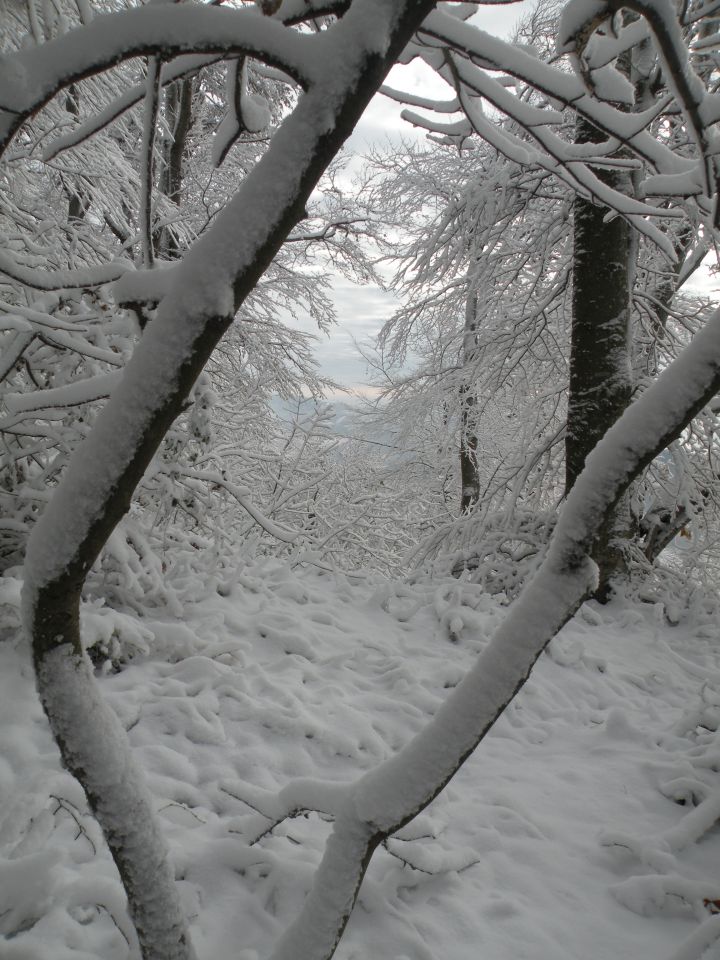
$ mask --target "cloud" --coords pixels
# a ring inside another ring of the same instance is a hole
[[[338,323],[327,336],[319,333],[315,353],[322,374],[364,395],[372,395],[375,389],[367,385],[372,376],[356,345],[369,346],[385,322],[401,304],[395,297],[373,284],[355,284],[337,274],[333,279],[333,298],[337,309]],[[364,164],[363,157],[375,149],[401,149],[406,142],[425,143],[426,131],[414,127],[401,118],[402,106],[382,95],[377,95],[372,101],[345,146],[345,153],[350,155],[350,164],[339,182],[347,182]],[[389,86],[425,97],[446,100],[453,96],[453,90],[425,63],[417,59],[408,64],[394,67],[386,80]],[[480,9],[472,21],[480,28],[502,38],[509,35],[520,17],[533,7],[531,0],[516,3],[495,5]],[[309,316],[292,325],[317,334],[317,327]]]
[[[370,346],[383,324],[400,305],[399,301],[391,294],[374,284],[356,284],[337,274],[333,279],[331,295],[336,307],[338,322],[330,331],[328,335],[318,332],[316,324],[309,315],[287,323],[295,328],[316,334],[318,338],[314,352],[321,374],[350,389],[369,395],[368,380],[372,378],[366,364],[356,345]]]

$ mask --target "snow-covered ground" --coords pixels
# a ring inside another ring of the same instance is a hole
[[[720,918],[712,915],[720,898],[720,734],[720,650],[715,622],[699,616],[674,628],[665,625],[658,607],[617,602],[607,607],[586,606],[541,658],[528,685],[455,780],[425,813],[375,854],[337,957],[395,960],[690,960],[720,957]],[[361,580],[268,562],[243,569],[222,596],[213,590],[186,606],[188,619],[131,621],[96,606],[85,611],[88,634],[150,651],[99,682],[124,724],[149,782],[169,842],[200,960],[253,960],[265,957],[308,891],[329,827],[316,814],[296,817],[268,831],[275,792],[298,777],[348,782],[397,750],[429,717],[472,662],[505,612],[475,588],[452,581],[405,585],[371,577]],[[29,654],[17,631],[18,582],[0,579],[0,959],[9,960],[136,960],[138,956],[119,881],[79,786],[62,769],[35,693]]]

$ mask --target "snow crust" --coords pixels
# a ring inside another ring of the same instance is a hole
[[[717,898],[718,833],[699,834],[681,849],[664,841],[683,831],[720,789],[720,744],[708,700],[720,699],[720,667],[712,613],[669,629],[657,608],[618,601],[607,608],[589,605],[554,640],[522,692],[451,785],[414,821],[376,852],[337,955],[459,960],[537,958],[611,960],[698,960],[716,945],[720,926],[702,901]],[[344,820],[349,786],[402,749],[443,706],[508,614],[471,585],[448,582],[401,584],[370,578],[364,581],[269,562],[241,568],[224,586],[225,598],[210,590],[179,619],[136,621],[150,650],[117,674],[101,674],[98,682],[145,770],[152,806],[170,846],[181,897],[199,957],[258,959],[270,955],[307,898],[332,823],[350,846],[367,837],[354,817]],[[0,689],[0,956],[8,960],[139,960],[117,875],[77,783],[62,770],[34,691],[28,652],[19,635],[19,583],[5,578],[0,595]],[[698,802],[673,803],[669,783],[692,780]],[[355,883],[336,862],[327,906]],[[86,636],[104,632],[102,609],[89,608]],[[102,768],[114,784],[124,774],[121,759]],[[315,933],[277,950],[296,957]]]

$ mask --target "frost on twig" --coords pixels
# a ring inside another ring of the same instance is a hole
[[[631,877],[611,889],[613,896],[622,904],[635,913],[646,916],[661,913],[673,902],[686,905],[698,918],[704,919],[707,915],[707,903],[720,895],[720,884],[703,881],[692,880],[675,873],[669,874]]]
[[[707,955],[706,950],[720,938],[720,916],[714,916],[704,920],[702,924],[687,938],[683,942],[680,947],[664,960],[699,960]]]
[[[236,819],[231,826],[231,831],[241,833],[250,847],[268,835],[285,820],[309,812],[314,812],[329,820],[334,820],[347,796],[346,785],[309,779],[297,779],[277,792],[266,791],[239,781],[227,781],[220,785],[224,792],[251,808],[253,814]]]

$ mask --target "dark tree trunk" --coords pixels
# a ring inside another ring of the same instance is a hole
[[[477,293],[469,286],[466,303],[462,363],[462,380],[459,393],[461,420],[460,446],[459,454],[461,481],[461,513],[466,514],[471,511],[480,494],[477,456],[477,437],[472,420],[472,414],[475,403],[475,395],[473,385],[468,376],[468,368],[475,355],[477,343],[477,320],[478,300]]]
[[[621,216],[609,216],[608,208],[578,196],[574,202],[574,243],[572,323],[566,444],[566,492],[570,491],[584,466],[587,456],[628,405],[632,389],[630,346],[631,245],[631,228]],[[617,540],[629,532],[628,511],[620,504],[614,518],[608,522],[595,548],[594,558],[600,569],[599,598],[606,598],[610,579],[624,569],[623,554]],[[630,176],[623,171],[601,170],[596,172],[602,181],[615,189],[629,194],[631,190]],[[577,119],[576,143],[599,142],[605,138],[585,120]]]
[[[68,197],[68,220],[70,224],[76,225],[84,219],[89,206],[89,200],[79,192],[77,184],[68,185],[64,180],[66,193]],[[79,93],[76,85],[72,84],[68,89],[65,100],[65,107],[68,113],[77,119],[80,112],[78,99]]]

